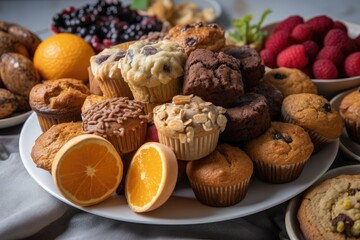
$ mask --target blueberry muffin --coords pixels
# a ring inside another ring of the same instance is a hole
[[[186,172],[192,188],[197,199],[203,204],[216,207],[224,207],[234,205],[240,202],[246,195],[250,179],[253,172],[253,163],[247,154],[239,148],[224,144],[219,144],[211,154],[199,160],[187,162]]]
[[[202,22],[198,23],[178,25],[169,30],[168,35],[165,37],[178,43],[182,47],[183,47],[188,55],[193,51],[200,48],[205,49],[212,51],[218,51],[222,49],[225,45],[225,41],[224,30],[218,25],[214,23],[207,24]]]
[[[259,81],[263,78],[265,72],[265,68],[263,64],[262,65],[262,60],[258,52],[254,49],[248,46],[235,46],[229,47],[224,49],[223,52],[234,57],[239,60],[240,64],[240,68],[244,85],[246,89],[257,85]]]
[[[12,113],[16,111],[18,107],[18,103],[15,95],[8,90],[3,88],[0,88],[0,119],[10,116]]]
[[[349,239],[359,239],[360,237],[360,180],[360,175],[342,175],[326,180],[310,188],[304,195],[301,202],[297,215],[301,230],[305,238],[309,240],[324,239],[338,240]]]
[[[160,105],[154,108],[154,122],[157,129],[160,142],[170,147],[175,153],[177,158],[181,160],[197,160],[211,153],[215,148],[218,142],[219,133],[223,131],[226,125],[225,109],[219,106],[216,106],[210,102],[203,101],[200,97],[191,95],[178,95],[173,97],[172,102]]]
[[[346,129],[349,136],[352,140],[360,144],[360,88],[357,89],[357,90],[350,93],[345,96],[342,100],[339,107],[339,112],[345,124]]]
[[[271,183],[283,183],[291,181],[297,178],[302,172],[303,168],[313,152],[313,144],[307,132],[302,128],[294,124],[279,122],[271,122],[271,126],[261,135],[253,139],[246,143],[246,151],[254,163],[260,178]]]
[[[277,68],[266,72],[264,76],[264,80],[269,82],[279,89],[282,93],[284,97],[287,97],[288,95],[300,93],[310,93],[317,94],[317,87],[312,81],[309,76],[308,76],[300,70],[296,69],[281,67],[282,68]]]
[[[183,94],[188,95],[193,94],[202,98],[203,100],[211,102],[216,105],[226,107],[230,107],[244,94],[244,90],[241,73],[239,69],[239,62],[234,58],[223,53],[224,52],[215,53],[205,49],[197,49],[190,54],[185,66],[185,75],[183,85]]]
[[[264,96],[258,94],[252,93],[248,93],[241,97],[235,107],[229,108],[226,111],[225,115],[228,121],[225,130],[220,137],[221,141],[229,143],[233,142],[237,142],[246,141],[258,136],[265,132],[270,125],[271,120],[270,118],[269,109]]]

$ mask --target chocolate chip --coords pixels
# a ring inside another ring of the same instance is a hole
[[[190,37],[186,39],[186,45],[190,47],[192,47],[197,43],[197,39],[194,37]]]
[[[170,66],[166,64],[164,64],[163,67],[164,72],[170,73],[171,71]]]
[[[347,191],[349,196],[354,196],[356,194],[357,190],[353,188],[349,188]]]
[[[287,78],[287,75],[279,73],[276,73],[273,75],[275,79],[283,80],[283,79]]]
[[[197,28],[202,27],[205,25],[201,22],[200,22],[195,25]]]
[[[209,27],[216,29],[218,28],[218,25],[216,24],[208,24],[208,28]]]
[[[100,64],[105,61],[111,56],[109,55],[101,55],[99,56],[95,59],[95,62],[98,64]]]
[[[323,106],[323,110],[326,112],[331,112],[331,105],[329,103],[325,103]]]
[[[292,138],[289,136],[283,136],[283,135],[282,133],[278,133],[278,132],[274,134],[274,139],[277,140],[282,140],[286,142],[286,143],[290,143],[292,142]]]
[[[181,30],[181,32],[184,32],[191,28],[194,28],[194,26],[190,24],[188,24],[184,26]]]
[[[157,53],[159,51],[156,48],[149,45],[146,45],[148,46],[144,46],[141,50],[141,53],[145,55],[146,56],[153,55]]]
[[[354,220],[347,215],[342,213],[341,212],[338,216],[333,219],[332,220],[331,222],[332,226],[336,228],[338,222],[342,221],[343,223],[344,221],[345,228],[347,228],[353,226],[354,222]]]
[[[125,57],[126,53],[126,51],[122,51],[117,53],[116,53],[115,57],[113,61],[116,62],[114,61],[118,61],[124,57]]]
[[[127,52],[127,63],[130,64],[131,64],[134,56],[134,53],[132,49],[129,49]]]

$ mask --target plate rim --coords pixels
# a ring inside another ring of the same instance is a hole
[[[11,116],[6,118],[0,119],[0,129],[6,128],[9,127],[15,126],[22,123],[26,121],[27,118],[31,115],[33,111],[31,110],[27,111],[26,111],[19,113],[20,114],[15,113],[16,115],[15,116]]]

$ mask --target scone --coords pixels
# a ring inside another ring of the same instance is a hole
[[[12,113],[16,111],[18,107],[18,103],[15,95],[8,90],[3,88],[0,88],[0,119],[10,116]]]
[[[204,204],[209,206],[222,207],[230,206],[236,204],[242,200],[246,195],[250,179],[253,172],[253,163],[247,154],[239,148],[224,144],[219,144],[211,154],[197,161],[189,161],[186,167],[186,172],[192,188],[197,199]]]
[[[216,106],[210,102],[205,102],[199,97],[191,95],[178,95],[173,98],[171,103],[160,105],[154,108],[154,122],[157,129],[160,143],[167,145],[175,152],[177,158],[181,160],[197,160],[211,153],[215,148],[218,142],[219,135],[225,128],[227,120],[224,114],[226,110],[222,107]]]
[[[51,172],[52,163],[56,154],[63,145],[68,141],[76,136],[83,134],[81,122],[70,122],[66,123],[62,123],[55,125],[51,127],[45,132],[40,135],[36,140],[31,152],[31,156],[33,161],[36,165],[38,167]]]
[[[81,121],[81,108],[86,97],[90,94],[87,86],[80,80],[66,78],[55,80],[49,80],[35,86],[31,89],[29,102],[32,109],[36,114],[43,133],[53,125],[65,122],[72,122]]]
[[[345,240],[343,239],[354,240],[360,238],[360,175],[341,175],[336,177],[329,179],[310,188],[304,195],[299,209],[297,215],[298,220],[300,224],[300,228],[306,240],[328,239],[335,240]]]
[[[168,34],[166,37],[173,41],[177,42],[185,51],[189,55],[193,51],[200,48],[209,50],[215,52],[221,50],[225,45],[225,41],[224,30],[218,25],[214,23],[207,24],[202,22],[198,23],[178,25],[169,30]]]
[[[283,183],[291,181],[297,178],[302,172],[303,168],[313,152],[313,144],[307,132],[302,128],[294,124],[279,122],[272,122],[267,131],[258,137],[253,139],[246,143],[246,152],[254,162],[257,171],[261,179],[271,183]]]
[[[310,93],[317,94],[317,87],[312,81],[309,76],[308,76],[300,70],[296,69],[282,67],[274,69],[267,71],[264,75],[264,80],[269,82],[279,89],[282,93],[284,97],[292,94],[303,93]]]
[[[211,102],[217,106],[230,107],[235,104],[236,100],[240,98],[244,93],[244,88],[241,75],[239,62],[234,58],[223,53],[224,52],[215,53],[205,49],[197,49],[191,53],[186,62],[185,69],[185,75],[183,85],[183,94],[188,95],[193,94],[202,98],[203,100]]]
[[[345,96],[342,100],[339,107],[339,112],[345,124],[346,129],[349,136],[352,140],[360,144],[360,88],[357,89],[357,90],[350,93]]]

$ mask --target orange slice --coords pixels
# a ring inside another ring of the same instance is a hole
[[[165,203],[172,193],[176,184],[178,172],[177,160],[173,151],[168,147],[162,144],[154,142],[148,142],[140,147],[135,154],[129,166],[127,173],[125,184],[125,190],[126,198],[131,209],[135,212],[147,212],[156,209]]]
[[[77,205],[84,206],[88,206],[96,204],[110,197],[116,190],[123,176],[123,164],[119,155],[111,143],[99,136],[88,134],[84,134],[76,137],[67,142],[58,152],[55,157],[52,166],[52,176],[56,186],[66,199]]]

